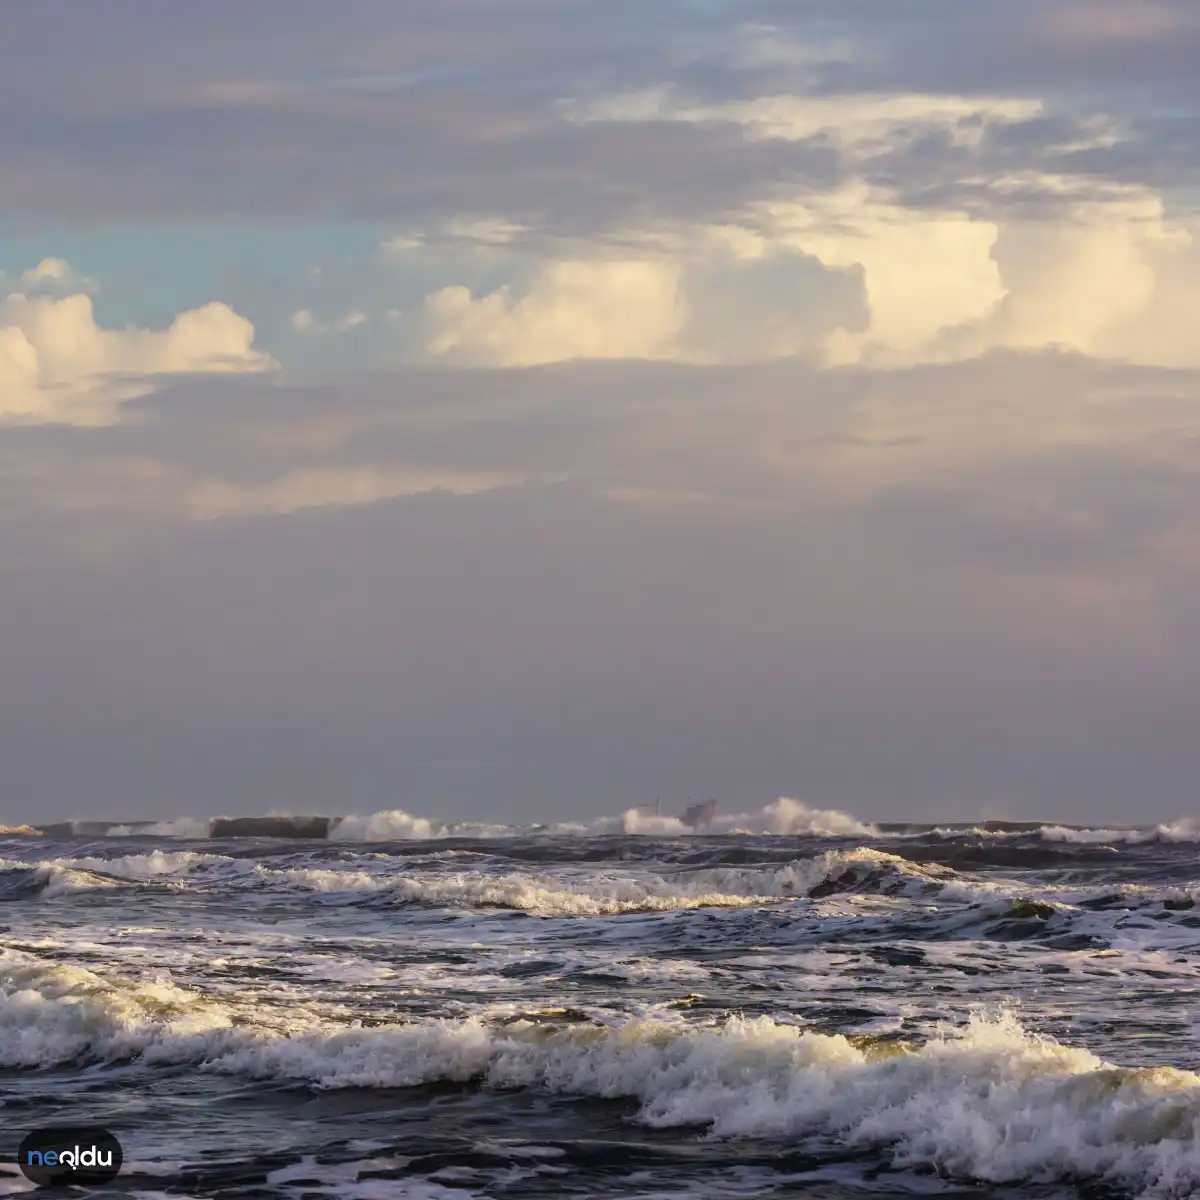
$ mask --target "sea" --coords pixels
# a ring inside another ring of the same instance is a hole
[[[49,1126],[101,1127],[120,1138],[125,1164],[117,1180],[89,1191],[112,1198],[219,1197],[229,1200],[532,1200],[571,1196],[627,1200],[929,1197],[1084,1198],[1200,1197],[1200,825],[1089,829],[1046,822],[878,825],[783,799],[755,813],[721,816],[701,828],[638,811],[589,823],[525,826],[438,823],[397,811],[362,817],[65,824],[0,830],[0,1197],[34,1190],[14,1163],[25,1134]]]

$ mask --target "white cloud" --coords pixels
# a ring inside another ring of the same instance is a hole
[[[386,240],[379,245],[379,252],[384,258],[405,256],[425,249],[427,244],[423,235],[419,234],[400,234]]]
[[[429,229],[404,231],[384,240],[378,245],[378,254],[384,262],[401,263],[415,255],[432,251],[442,254],[458,254],[470,259],[490,260],[512,246],[525,235],[536,232],[526,225],[501,215],[490,216],[452,217]]]
[[[22,293],[32,293],[55,292],[59,293],[82,292],[90,293],[97,290],[98,286],[96,280],[77,274],[64,259],[56,258],[44,258],[37,265],[22,272],[18,287]]]
[[[903,93],[842,96],[777,95],[705,105],[667,86],[559,106],[574,121],[730,123],[749,139],[826,137],[839,146],[849,178],[829,190],[775,191],[717,223],[666,219],[610,229],[591,238],[543,237],[508,218],[445,220],[431,232],[405,234],[380,248],[392,256],[419,246],[446,252],[439,262],[451,282],[425,299],[425,349],[435,357],[496,365],[626,357],[712,363],[763,361],[799,355],[824,365],[862,364],[885,367],[958,360],[1001,348],[1060,348],[1151,365],[1200,366],[1193,314],[1200,309],[1200,222],[1171,222],[1161,196],[1143,185],[1098,185],[1094,179],[1030,170],[959,178],[963,201],[914,206],[894,187],[868,183],[873,162],[928,135],[947,138],[969,155],[990,129],[1047,115],[1040,99]],[[1113,146],[1122,136],[1116,121],[1099,113],[1066,137],[1056,154]],[[459,284],[479,271],[453,254],[463,244],[507,273],[506,284],[481,293]],[[1046,201],[1036,217],[1019,200],[1029,194]],[[857,303],[846,284],[856,279]]]
[[[91,297],[79,292],[61,297],[14,292],[0,302],[0,419],[104,425],[117,419],[121,402],[153,389],[153,376],[179,372],[263,371],[274,365],[269,357],[253,348],[254,328],[250,321],[217,301],[179,314],[165,330],[136,329],[106,330],[96,323]],[[71,279],[69,266],[49,259],[34,270],[49,279]]]
[[[1043,114],[1044,104],[1037,99],[914,93],[862,94],[839,96],[780,94],[714,104],[699,104],[673,89],[662,87],[563,105],[564,116],[581,124],[596,121],[628,122],[669,121],[690,124],[725,122],[743,126],[751,138],[805,139],[821,134],[835,138],[843,147],[871,150],[894,140],[912,140],[916,126],[942,127],[966,143],[979,141],[984,124],[1027,120]]]
[[[508,245],[524,233],[529,231],[527,226],[507,220],[501,217],[494,217],[471,220],[452,220],[444,226],[444,233],[450,237],[489,246]]]
[[[366,313],[359,310],[351,310],[341,316],[327,320],[320,320],[310,310],[304,309],[292,313],[291,323],[297,334],[322,334],[329,333],[336,334],[345,333],[365,325],[369,319]]]
[[[1129,189],[1127,196],[1075,204],[1062,219],[1054,221],[1015,220],[999,226],[992,253],[1003,288],[1003,297],[986,317],[961,329],[948,329],[941,342],[926,348],[928,357],[963,357],[997,347],[1028,349],[1064,347],[1086,354],[1161,366],[1200,366],[1200,340],[1194,336],[1194,315],[1200,304],[1200,222],[1173,223],[1166,218],[1161,200],[1145,189]]]
[[[680,267],[670,261],[550,261],[541,267],[526,293],[518,299],[507,286],[476,298],[467,287],[446,287],[426,299],[429,353],[488,365],[526,365],[582,358],[626,358],[665,359],[677,356],[676,340],[685,322],[685,309],[679,291]]]
[[[1060,348],[1158,366],[1200,366],[1200,339],[1194,335],[1194,313],[1200,310],[1200,221],[1171,221],[1160,198],[1145,187],[1126,187],[1097,198],[1070,178],[1038,177],[1037,186],[1060,195],[1055,214],[1031,218],[1016,210],[983,218],[954,208],[907,208],[885,190],[860,182],[823,194],[758,202],[721,226],[698,223],[617,231],[542,259],[524,290],[514,283],[477,296],[461,285],[443,288],[426,299],[427,350],[478,364],[513,365],[581,358],[640,358],[712,363],[768,360],[800,354],[822,363],[897,366],[964,359],[995,349]],[[855,274],[869,314],[857,325],[844,281]]]
[[[840,191],[795,202],[763,203],[755,216],[773,244],[811,254],[829,267],[861,267],[871,318],[869,328],[845,348],[847,356],[856,361],[869,346],[891,360],[915,361],[944,328],[984,318],[1005,295],[999,268],[990,253],[1000,233],[996,224],[975,220],[960,212],[914,210],[899,206],[860,183]]]

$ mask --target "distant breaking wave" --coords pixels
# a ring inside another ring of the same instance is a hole
[[[721,835],[807,836],[825,838],[976,838],[986,840],[1034,838],[1051,843],[1094,845],[1200,842],[1200,821],[1188,818],[1153,826],[1123,827],[1086,827],[1050,821],[990,821],[934,824],[865,822],[840,810],[814,808],[799,800],[782,797],[754,813],[716,813],[704,824],[638,809],[589,821],[523,825],[449,820],[418,816],[399,809],[364,815],[298,815],[274,812],[261,816],[227,816],[127,822],[76,820],[45,825],[0,826],[0,837],[43,836],[53,838],[151,837],[201,841],[244,838],[376,843],[434,840],[536,837],[575,838],[617,836],[669,838]]]
[[[808,835],[822,837],[880,837],[880,828],[839,811],[816,809],[792,798],[782,798],[755,813],[716,814],[710,822],[697,826],[679,817],[652,814],[633,808],[618,816],[590,821],[525,825],[443,820],[416,816],[399,809],[371,814],[337,816],[272,813],[262,816],[185,817],[163,821],[107,822],[80,820],[36,826],[0,827],[0,836],[33,835],[59,838],[140,836],[194,840],[253,838],[372,842],[550,836],[555,837],[592,837],[610,835],[669,837],[722,834]]]

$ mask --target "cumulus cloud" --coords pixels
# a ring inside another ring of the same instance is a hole
[[[1200,265],[1192,235],[1185,229],[1168,230],[1163,223],[1161,206],[1148,198],[1143,204],[1091,206],[1076,211],[1073,220],[1060,223],[1015,222],[999,230],[992,252],[1005,291],[993,314],[959,343],[962,351],[998,345],[1035,348],[1057,345],[1094,355],[1126,358],[1161,365],[1200,365],[1200,344],[1177,325],[1178,303],[1191,308],[1200,301],[1200,284],[1193,284],[1191,296],[1170,295],[1161,286],[1180,255]],[[1159,337],[1175,323],[1178,340]]]
[[[615,229],[591,241],[592,254],[607,243],[653,248],[642,259],[617,266],[580,262],[588,242],[553,246],[523,294],[515,283],[478,297],[456,286],[430,296],[431,350],[438,355],[455,348],[482,362],[515,363],[588,356],[633,356],[721,362],[805,354],[834,365],[858,361],[897,365],[972,356],[991,349],[1060,347],[1158,365],[1200,364],[1200,345],[1180,316],[1200,306],[1196,223],[1168,216],[1163,199],[1144,183],[1097,187],[1084,176],[1026,169],[993,171],[939,201],[914,205],[876,166],[927,136],[959,152],[966,170],[996,130],[1027,128],[1046,111],[1042,101],[1033,98],[906,93],[837,97],[785,95],[703,104],[670,87],[564,105],[570,121],[631,126],[664,122],[734,125],[750,139],[829,139],[841,147],[850,175],[835,187],[777,188],[728,215],[721,224],[679,220]],[[800,290],[824,287],[826,308],[840,315],[815,334],[796,318],[795,288],[747,296],[735,312],[719,302],[727,292],[702,285],[704,259],[718,240],[730,251],[719,267],[734,292],[745,264],[772,264],[777,278],[786,272],[789,257]],[[1067,155],[1115,144],[1117,123],[1100,115],[1061,149]],[[867,316],[862,320],[838,300],[845,271],[858,273]],[[673,279],[674,303],[633,283],[650,278]],[[802,259],[824,270],[824,280],[802,279]],[[1037,196],[1044,212],[1013,202],[1016,196]],[[612,316],[600,296],[623,295]],[[612,338],[602,336],[601,320],[613,319]],[[596,298],[583,312],[581,290]],[[637,313],[634,330],[623,320]]]
[[[659,217],[578,236],[530,229],[515,218],[452,219],[382,244],[392,262],[415,250],[468,243],[487,255],[506,282],[478,291],[454,280],[425,299],[426,350],[435,357],[476,364],[515,365],[593,357],[630,357],[720,364],[800,356],[831,366],[859,363],[892,366],[965,358],[999,348],[1062,348],[1156,365],[1200,365],[1200,346],[1184,316],[1200,307],[1200,250],[1194,220],[1169,215],[1163,197],[1147,184],[1097,184],[1068,166],[1086,153],[1115,146],[1123,135],[1117,121],[1101,114],[1061,129],[1047,118],[1046,103],[1033,97],[905,92],[839,96],[779,94],[718,102],[698,100],[676,87],[661,87],[563,103],[559,112],[579,128],[729,127],[748,142],[788,143],[817,139],[840,149],[843,176],[830,186],[779,184],[723,213],[721,220]],[[906,158],[925,142],[956,163],[954,185],[914,203],[903,174],[922,165]],[[1042,142],[1056,142],[1060,169],[988,165],[987,155],[1043,125]]]
[[[18,289],[25,293],[58,292],[62,293],[77,292],[91,293],[97,290],[98,285],[96,280],[78,274],[65,260],[58,258],[44,258],[36,265],[23,271],[19,279]]]
[[[96,323],[92,299],[81,291],[63,296],[32,294],[13,292],[0,302],[0,420],[102,424],[115,420],[122,402],[153,389],[155,375],[186,372],[258,372],[271,367],[271,359],[254,348],[253,324],[224,304],[215,302],[178,314],[165,330],[136,329],[108,330]],[[72,279],[68,265],[58,260],[46,260],[34,273],[56,281]]]
[[[687,316],[679,292],[679,267],[668,261],[576,261],[548,262],[541,267],[525,294],[517,297],[507,285],[477,298],[466,287],[450,286],[431,295],[426,302],[429,352],[435,356],[449,356],[470,362],[511,366],[554,362],[578,358],[616,359],[623,358],[664,359],[676,356],[676,341]]]
[[[855,363],[894,366],[968,358],[995,349],[1060,349],[1160,366],[1200,366],[1200,339],[1195,338],[1191,315],[1200,309],[1200,220],[1169,215],[1161,197],[1144,185],[1113,187],[1101,198],[1071,178],[1043,176],[1032,184],[1058,199],[1054,216],[1000,209],[987,215],[957,207],[904,205],[889,188],[858,180],[838,189],[760,200],[720,224],[680,222],[614,230],[601,239],[554,247],[568,257],[544,257],[530,278],[519,255],[506,260],[515,281],[479,295],[460,285],[441,288],[426,300],[427,350],[477,364],[514,365],[592,357],[633,357],[721,363],[770,360],[799,354],[828,366]],[[1031,183],[1015,175],[989,181],[997,192]],[[615,245],[641,255],[617,261],[582,254],[612,253]]]

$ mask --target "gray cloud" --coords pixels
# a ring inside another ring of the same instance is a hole
[[[1195,70],[1200,36],[1183,3],[1158,3],[1184,21],[1172,37],[1070,49],[1050,19],[1070,6],[1017,0],[1003,9],[948,3],[775,5],[764,2],[707,11],[694,5],[554,4],[523,0],[499,8],[472,0],[436,4],[350,0],[338,6],[264,0],[204,6],[205,13],[178,13],[147,3],[98,2],[86,8],[49,2],[16,10],[0,58],[0,98],[23,118],[0,129],[0,208],[24,222],[288,216],[365,221],[431,221],[439,215],[501,212],[551,233],[584,235],[647,215],[719,216],[767,194],[831,188],[853,170],[896,186],[908,201],[1004,206],[1005,198],[968,182],[1010,167],[1075,171],[1093,179],[1181,187],[1194,183]],[[923,129],[853,166],[827,138],[748,141],[729,123],[603,122],[582,126],[566,121],[556,102],[668,84],[708,104],[783,92],[848,96],[896,91],[1034,96],[1050,103],[1048,118],[991,133],[974,149]],[[1064,152],[1096,111],[1113,111],[1136,126],[1112,148]],[[780,47],[781,61],[754,52],[748,22],[773,22],[761,38]],[[781,52],[789,39],[817,46],[817,60],[797,67]],[[1052,189],[1035,196],[1050,205]]]
[[[1197,574],[1194,427],[1197,375],[1105,366],[1074,358],[1000,355],[972,364],[889,373],[603,364],[492,372],[411,371],[282,388],[232,379],[180,381],[130,405],[127,424],[100,429],[7,429],[0,437],[0,479],[9,480],[0,548],[6,578],[0,620],[13,631],[0,716],[9,780],[4,817],[400,805],[461,815],[545,816],[610,811],[644,797],[716,790],[741,803],[795,791],[875,817],[975,815],[983,810],[1104,820],[1176,816],[1200,761],[1185,730],[1200,671],[1193,584]],[[438,492],[197,522],[182,501],[197,479],[257,487],[301,466],[333,473],[361,468],[516,473],[529,481],[469,495]],[[1073,447],[1066,414],[1103,410],[1103,420]]]

